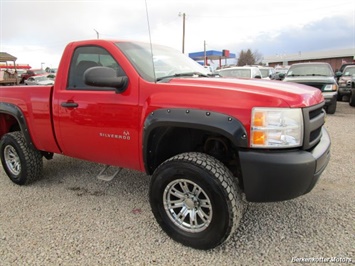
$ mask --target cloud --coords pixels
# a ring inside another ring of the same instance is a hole
[[[326,49],[336,49],[341,45],[345,46],[354,45],[354,35],[355,5],[353,0],[323,0],[321,6],[317,1],[299,0],[291,0],[282,2],[271,0],[238,1],[224,0],[215,1],[201,0],[132,0],[126,1],[104,0],[0,0],[0,30],[1,50],[18,57],[17,63],[28,63],[38,68],[41,62],[58,66],[60,56],[66,44],[72,41],[96,38],[96,30],[101,38],[149,41],[149,34],[147,18],[148,12],[151,37],[153,42],[170,46],[181,51],[182,43],[182,18],[179,13],[186,13],[185,53],[202,51],[206,40],[208,50],[218,50],[227,49],[236,54],[242,49],[257,50],[265,56],[280,53],[292,53],[300,51]]]
[[[253,50],[257,50],[264,55],[287,54],[292,53],[296,53],[304,51],[309,51],[332,50],[346,48],[355,48],[355,27],[354,23],[349,16],[336,16],[324,18],[301,27],[291,27],[271,34],[267,32],[258,35],[250,42],[238,43],[239,50],[245,49],[249,48]]]

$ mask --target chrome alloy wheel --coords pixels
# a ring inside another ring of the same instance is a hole
[[[163,199],[164,207],[167,214],[171,221],[181,229],[188,232],[197,233],[206,229],[211,222],[213,215],[212,207],[210,199],[200,186],[190,180],[184,179],[178,179],[169,183],[164,190]]]
[[[17,152],[13,146],[7,145],[4,150],[4,157],[7,167],[12,174],[15,175],[19,175],[21,172],[21,164],[19,156]]]

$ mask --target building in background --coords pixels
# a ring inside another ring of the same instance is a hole
[[[350,48],[348,49],[343,49],[324,51],[302,52],[301,51],[296,54],[287,54],[271,56],[265,56],[262,62],[263,64],[274,67],[291,65],[295,63],[312,62],[325,62],[329,63],[332,67],[335,72],[340,68],[342,64],[355,62],[355,48]]]

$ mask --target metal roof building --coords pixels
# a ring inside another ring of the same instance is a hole
[[[339,69],[342,64],[346,62],[355,62],[355,47],[353,48],[343,49],[324,51],[302,52],[295,54],[286,54],[271,56],[265,56],[262,62],[270,66],[274,67],[278,65],[291,65],[295,63],[310,62],[326,62],[330,64],[334,70]]]

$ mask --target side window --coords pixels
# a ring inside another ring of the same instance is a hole
[[[68,82],[67,90],[114,90],[111,88],[106,88],[90,86],[84,83],[84,72],[91,67],[102,66],[113,68],[116,72],[118,77],[121,76],[127,76],[117,62],[106,50],[101,47],[95,46],[84,46],[76,49],[73,55],[72,60],[70,66]]]

